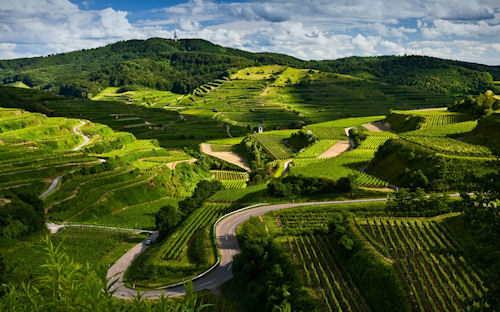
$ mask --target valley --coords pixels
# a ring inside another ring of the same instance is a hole
[[[498,197],[500,101],[488,79],[473,91],[469,71],[491,78],[498,75],[497,67],[465,65],[440,59],[434,72],[461,69],[462,88],[444,78],[431,87],[410,80],[382,78],[362,72],[379,66],[353,68],[328,61],[303,61],[283,55],[253,53],[220,47],[204,41],[182,40],[177,43],[158,38],[114,44],[123,48],[112,57],[103,57],[110,48],[75,52],[64,65],[59,54],[39,60],[0,61],[0,157],[0,246],[1,282],[7,285],[0,298],[0,307],[18,306],[29,307],[31,303],[18,293],[35,292],[31,301],[43,300],[35,289],[51,289],[43,282],[55,275],[47,267],[61,265],[68,277],[66,286],[79,284],[75,294],[83,303],[91,291],[111,310],[138,311],[135,303],[157,309],[165,301],[181,304],[188,298],[215,303],[206,311],[253,311],[251,302],[262,302],[263,311],[277,311],[288,304],[296,311],[460,311],[487,310],[497,305],[497,274]],[[371,60],[386,65],[401,62],[420,64],[427,59],[405,57]],[[156,47],[146,59],[135,46]],[[96,63],[83,70],[75,69],[86,64],[91,52]],[[53,70],[52,63],[69,69],[68,74]],[[72,72],[83,81],[75,81],[67,75]],[[13,82],[16,71],[26,76]],[[136,53],[142,58],[124,59]],[[401,74],[395,66],[392,75]],[[160,47],[166,54],[158,57]]]

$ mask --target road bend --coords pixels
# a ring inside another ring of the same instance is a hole
[[[220,255],[218,265],[214,266],[213,269],[193,279],[194,290],[198,291],[206,289],[213,289],[217,288],[232,278],[232,269],[233,259],[240,251],[236,236],[236,230],[238,226],[252,217],[260,216],[272,211],[304,206],[327,205],[353,203],[368,203],[382,201],[386,201],[388,198],[377,198],[375,199],[364,199],[335,201],[291,203],[261,206],[248,209],[244,208],[229,214],[218,222],[215,231],[216,233],[217,245]],[[116,280],[112,288],[115,290],[114,296],[118,298],[129,299],[133,296],[137,295],[137,291],[126,286],[123,279],[125,272],[136,258],[149,247],[144,240],[124,254],[108,271],[107,276],[111,281]],[[141,295],[150,299],[154,299],[159,298],[162,294],[165,296],[179,296],[184,294],[185,290],[183,285],[181,283],[171,286],[167,286],[153,290],[141,290]],[[154,241],[157,237],[157,231],[149,238]]]

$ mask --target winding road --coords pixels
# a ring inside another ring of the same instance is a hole
[[[77,129],[88,123],[88,121],[81,121],[81,123],[73,128],[73,132],[80,136],[84,139],[84,142],[71,150],[76,151],[80,149],[89,143],[90,140],[91,139],[79,131]]]
[[[259,206],[252,206],[238,210],[223,217],[217,222],[215,230],[216,234],[218,248],[220,255],[218,262],[212,269],[193,279],[194,290],[199,291],[205,289],[215,289],[231,279],[232,277],[232,269],[233,257],[240,252],[238,243],[236,237],[236,230],[238,226],[247,220],[252,216],[260,216],[269,212],[283,209],[306,206],[339,204],[352,203],[366,203],[382,201],[386,201],[388,198],[376,198],[374,199],[363,199],[336,201],[293,203]],[[107,274],[108,279],[116,281],[112,288],[115,290],[114,296],[118,298],[129,299],[133,296],[137,295],[137,290],[126,287],[123,279],[124,273],[136,258],[149,247],[144,241],[135,246],[126,253],[117,261],[112,265]],[[158,298],[163,294],[165,296],[177,296],[185,294],[184,285],[180,284],[168,286],[154,290],[142,290],[140,294],[152,300]],[[157,236],[157,232],[150,237],[154,242]]]
[[[57,186],[60,180],[63,176],[59,176],[55,178],[54,178],[51,185],[50,185],[48,189],[41,194],[41,195],[37,198],[42,199],[45,197],[54,190]]]

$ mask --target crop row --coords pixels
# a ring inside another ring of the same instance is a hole
[[[392,258],[397,259],[398,271],[406,281],[408,287],[414,300],[415,309],[422,311],[465,311],[472,302],[478,303],[486,288],[476,272],[463,258],[454,256],[460,251],[453,239],[442,228],[438,223],[426,221],[396,221],[385,219],[387,220],[369,221],[364,225],[358,226],[370,241],[376,240],[380,245],[384,246]]]
[[[234,145],[216,144],[211,144],[210,146],[212,151],[215,152],[233,152],[234,150]]]
[[[275,159],[286,159],[291,157],[292,153],[290,149],[283,144],[283,136],[271,135],[260,134],[252,135],[252,138],[259,143],[268,154]]]
[[[224,189],[237,189],[244,188],[248,185],[246,185],[246,180],[221,180],[221,182],[224,187]]]
[[[206,226],[212,223],[224,213],[227,209],[229,205],[221,204],[206,204],[198,209],[190,215],[172,235],[168,239],[166,243],[168,247],[164,254],[167,259],[179,260],[187,245],[193,236],[201,227]]]
[[[406,132],[403,134],[406,136],[425,136],[436,137],[443,136],[441,137],[452,135],[458,135],[466,133],[472,131],[477,125],[477,121],[467,121],[463,122],[445,125],[445,126],[420,129],[412,131]]]
[[[439,127],[451,124],[458,123],[470,120],[471,118],[464,114],[455,114],[451,115],[431,115],[425,116],[426,120],[426,121],[422,127],[422,129],[428,128]]]
[[[357,184],[361,186],[372,187],[387,187],[388,183],[387,182],[363,172],[353,169],[347,166],[352,163],[362,163],[366,161],[365,158],[359,158],[353,155],[346,155],[352,152],[347,152],[335,158],[321,160],[314,158],[293,159],[294,166],[291,170],[292,174],[301,174],[310,177],[323,177],[335,180],[344,177],[353,176]],[[365,150],[369,152],[372,150]]]
[[[248,173],[236,171],[226,170],[211,170],[211,173],[215,175],[215,179],[220,180],[248,180]]]
[[[321,304],[326,311],[366,311],[367,309],[364,302],[350,277],[342,268],[332,252],[332,247],[324,236],[320,235],[314,235],[312,236],[298,236],[288,241],[290,249],[298,256],[306,282],[312,288],[319,292],[318,297],[320,297]]]
[[[454,155],[475,156],[488,156],[493,154],[490,149],[484,146],[476,145],[471,144],[450,138],[438,137],[407,136],[402,137],[408,141],[431,149],[436,151]]]
[[[356,148],[361,149],[372,149],[376,150],[380,146],[384,144],[390,137],[380,136],[369,136]]]

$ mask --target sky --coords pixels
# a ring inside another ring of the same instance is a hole
[[[288,54],[305,60],[314,59],[334,59],[347,56],[406,55],[424,55],[500,66],[500,0],[494,0],[259,0],[248,1],[226,0],[52,0],[0,0],[0,59],[7,59],[45,55],[97,47],[122,40],[156,37],[173,38],[174,14],[179,38],[202,38],[221,45],[256,52],[275,52]]]

